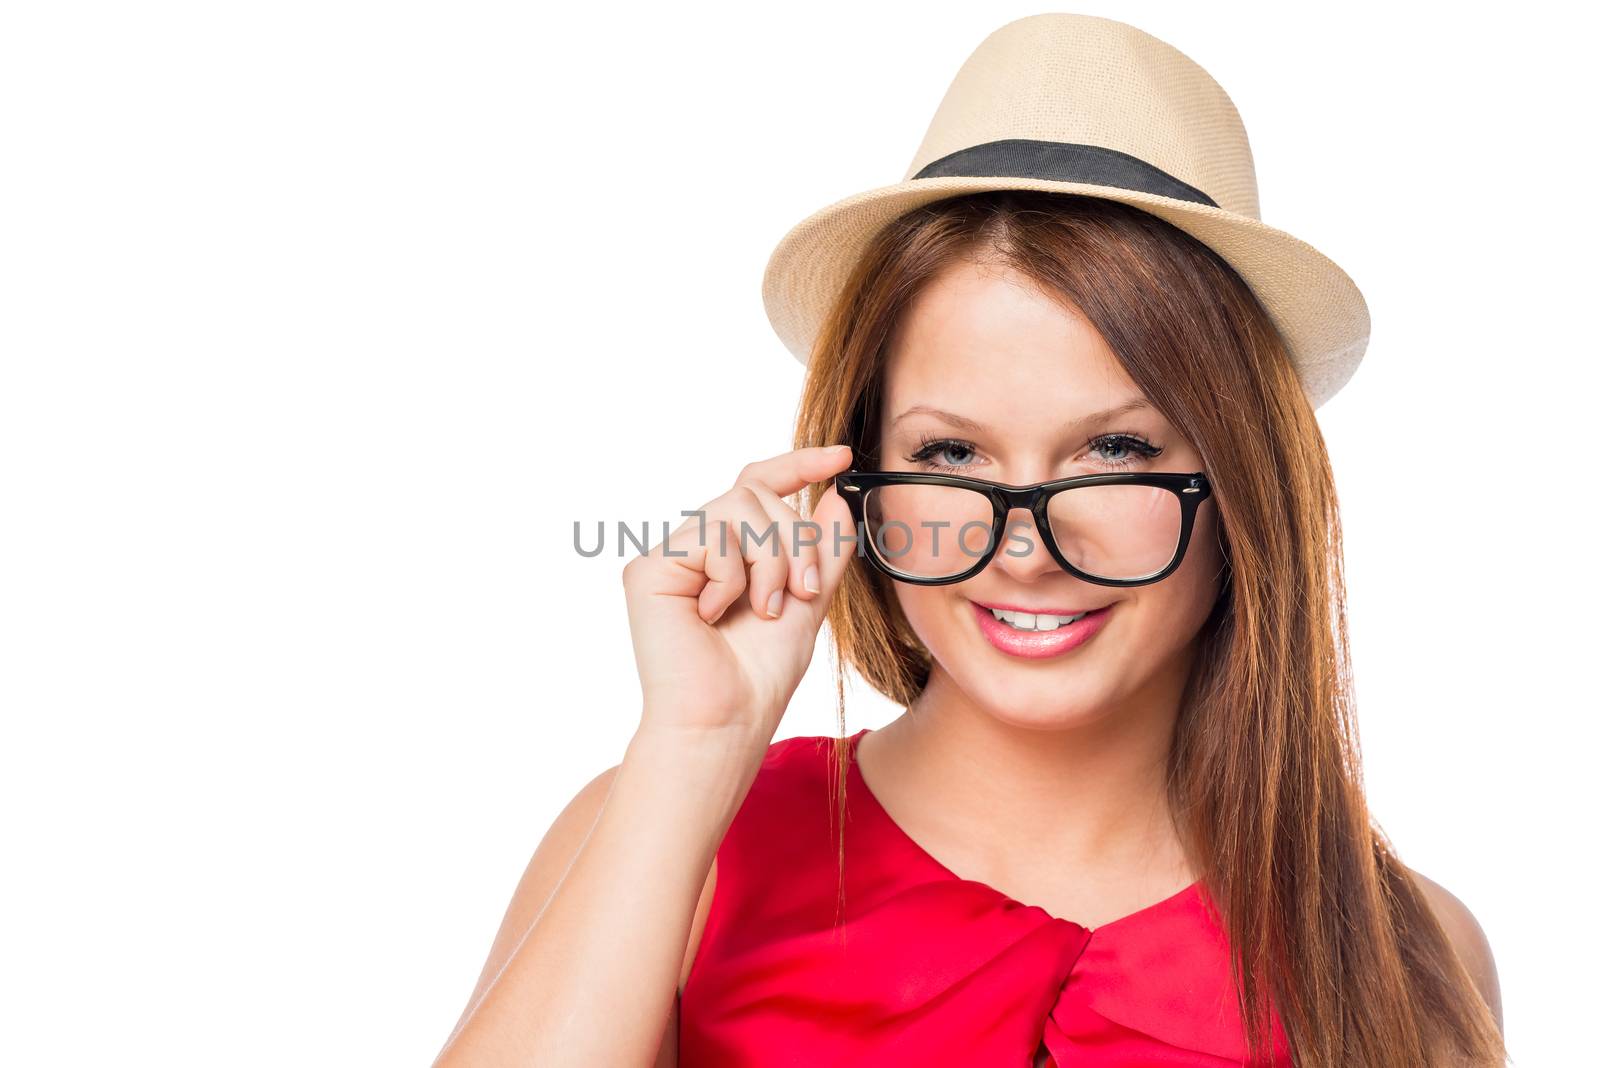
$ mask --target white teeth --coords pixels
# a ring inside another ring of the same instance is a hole
[[[1050,631],[1077,621],[1087,614],[1086,612],[1071,616],[1063,616],[1017,612],[995,609],[989,609],[997,618],[1016,629],[1031,631]]]

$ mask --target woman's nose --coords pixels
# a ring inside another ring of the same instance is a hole
[[[1000,568],[1008,575],[1022,582],[1032,581],[1043,573],[1061,570],[1043,543],[1031,513],[1025,509],[1017,508],[1008,514],[1001,544],[990,566]]]

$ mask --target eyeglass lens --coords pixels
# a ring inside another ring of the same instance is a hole
[[[1161,487],[1114,484],[1078,487],[1056,494],[1046,506],[1050,527],[1060,551],[1075,568],[1095,577],[1119,580],[1138,579],[1160,573],[1175,557],[1182,529],[1182,507],[1177,495]],[[901,484],[873,488],[865,494],[863,514],[871,552],[892,569],[913,578],[945,578],[970,570],[992,544],[994,509],[987,495],[961,487]],[[999,551],[1016,554],[1047,551],[1035,535],[1011,536]],[[1018,523],[1012,526],[1013,535],[1025,525]]]

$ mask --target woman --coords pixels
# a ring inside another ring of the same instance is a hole
[[[645,710],[625,758],[574,797],[535,853],[442,1064],[1407,1065],[1504,1063],[1496,979],[1484,935],[1460,901],[1402,864],[1365,811],[1351,711],[1337,499],[1313,409],[1346,382],[1366,346],[1366,306],[1340,270],[1304,244],[1259,224],[1243,128],[1215,82],[1172,47],[1113,20],[1044,14],[1008,24],[985,41],[956,78],[905,182],[833,205],[788,234],[768,267],[767,300],[776,328],[808,368],[793,452],[745,467],[734,485],[623,573]],[[883,729],[836,737],[771,741],[827,618],[840,660],[907,710]],[[805,489],[813,527],[784,499]]]

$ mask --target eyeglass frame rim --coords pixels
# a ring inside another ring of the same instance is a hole
[[[868,543],[863,554],[871,566],[892,580],[923,586],[948,585],[967,580],[982,572],[999,552],[1009,512],[1018,508],[1029,511],[1046,549],[1058,565],[1075,577],[1094,584],[1125,588],[1148,585],[1165,578],[1179,567],[1185,557],[1199,505],[1212,496],[1212,486],[1205,472],[1117,472],[1080,475],[1018,486],[940,472],[863,471],[852,469],[836,475],[834,481],[839,494],[844,497],[854,519],[870,542],[872,535],[866,528],[864,513],[866,493],[872,489],[895,484],[945,485],[981,493],[989,499],[995,512],[989,549],[967,570],[950,576],[928,578],[905,575],[878,557],[874,546]],[[1111,579],[1089,574],[1072,565],[1061,552],[1048,519],[1048,504],[1057,494],[1076,488],[1103,485],[1146,485],[1169,490],[1180,499],[1181,525],[1177,546],[1169,563],[1155,575],[1132,579]]]

